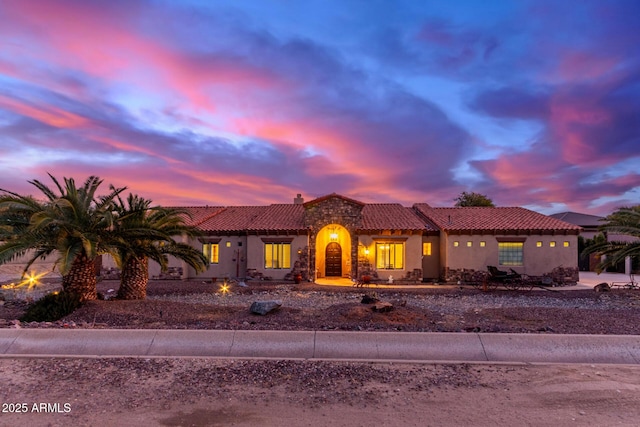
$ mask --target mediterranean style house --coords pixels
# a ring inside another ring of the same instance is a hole
[[[208,279],[230,277],[279,280],[290,279],[299,274],[305,280],[338,277],[356,278],[366,274],[383,281],[453,281],[464,271],[486,271],[489,265],[534,276],[544,276],[560,268],[565,281],[577,281],[577,238],[581,227],[519,207],[481,207],[439,208],[421,202],[408,207],[397,204],[365,203],[334,193],[305,202],[299,194],[291,204],[273,204],[268,206],[184,207],[190,214],[189,222],[202,231],[203,235],[188,242],[203,251],[209,261],[208,270],[196,276]],[[174,259],[171,271],[182,278],[196,278],[195,271]],[[150,267],[151,275],[160,275],[159,269]]]

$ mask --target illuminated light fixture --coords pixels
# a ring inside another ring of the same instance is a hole
[[[48,272],[41,273],[37,274],[33,271],[25,277],[23,277],[23,280],[16,286],[19,287],[26,287],[29,289],[31,289],[37,286],[41,285],[40,279],[44,276],[48,274]]]
[[[365,255],[369,255],[370,252],[369,249],[365,249],[364,252]]]
[[[330,232],[329,236],[331,241],[335,241],[338,240],[338,233],[336,227],[332,227],[331,229],[330,227]]]

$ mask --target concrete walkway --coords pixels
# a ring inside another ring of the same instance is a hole
[[[551,289],[564,290],[592,289],[596,285],[603,282],[610,283],[624,283],[629,282],[630,278],[628,274],[614,273],[604,273],[598,274],[594,272],[579,272],[579,280],[577,284],[573,286],[565,286]],[[364,289],[424,289],[450,287],[458,287],[454,284],[390,284],[386,282],[375,282]],[[346,287],[353,287],[353,280],[346,278],[320,278],[315,281],[316,285]],[[543,288],[534,288],[534,290],[543,290]]]
[[[0,358],[31,357],[201,357],[247,359],[334,360],[369,361],[504,363],[553,363],[640,364],[640,336],[568,335],[546,334],[416,333],[313,331],[155,330],[129,330],[0,329]]]

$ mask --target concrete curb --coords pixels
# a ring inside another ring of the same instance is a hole
[[[351,332],[333,331],[165,330],[127,330],[109,329],[97,330],[77,329],[71,330],[49,329],[0,329],[0,358],[21,357],[209,357],[214,358],[378,361],[496,363],[553,363],[640,364],[640,336],[521,334]]]

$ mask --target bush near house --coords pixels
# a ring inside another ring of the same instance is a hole
[[[82,305],[79,294],[63,292],[49,294],[32,304],[27,310],[20,320],[24,322],[51,322],[56,321],[70,314]]]

